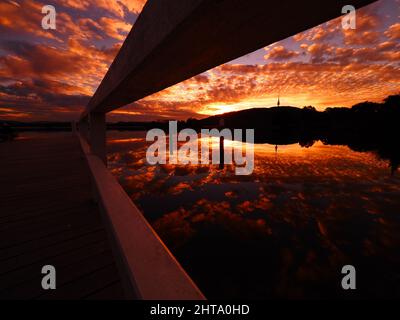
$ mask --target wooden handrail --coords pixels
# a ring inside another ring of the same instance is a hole
[[[109,232],[113,239],[114,247],[119,267],[125,283],[124,283],[129,298],[157,300],[205,300],[204,296],[171,253],[117,181],[107,169],[101,159],[93,153],[84,138],[78,135],[81,145],[91,173],[96,198],[109,228]]]

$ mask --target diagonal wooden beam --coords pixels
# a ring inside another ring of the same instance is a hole
[[[82,118],[90,112],[108,112],[159,91],[221,64],[303,31],[339,16],[344,5],[351,4],[357,8],[374,2],[374,0],[339,0],[332,1],[308,0],[297,1],[289,0],[268,1],[264,0],[171,0],[166,1],[149,0],[141,13],[108,71],[84,112]]]

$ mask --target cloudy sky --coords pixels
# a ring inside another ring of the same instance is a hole
[[[184,119],[255,107],[268,107],[276,104],[277,96],[281,95],[281,104],[297,106],[313,105],[319,109],[336,106],[350,106],[363,100],[381,101],[386,95],[400,93],[400,0],[382,0],[357,11],[357,30],[343,30],[339,18],[254,52],[204,73],[111,113],[107,118],[112,121],[128,120]],[[28,121],[33,120],[71,120],[77,118],[98,86],[141,10],[146,0],[51,0],[57,11],[57,30],[45,30],[41,28],[42,7],[50,3],[37,0],[0,0],[0,119]]]

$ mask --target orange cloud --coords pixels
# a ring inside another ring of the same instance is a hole
[[[396,23],[396,24],[391,25],[385,33],[385,35],[389,38],[393,40],[397,40],[400,39],[400,23]]]
[[[299,54],[299,52],[293,51],[287,49],[282,46],[277,46],[275,47],[274,47],[270,50],[268,52],[264,57],[265,59],[278,60],[284,60],[293,58],[298,56]]]
[[[41,11],[44,4],[34,1],[25,1],[21,4],[17,2],[11,1],[2,1],[0,4],[0,27],[1,27],[7,30],[12,30],[17,33],[27,33],[46,38],[52,39],[56,38],[52,32],[47,32],[41,28],[41,21],[43,17]]]
[[[106,17],[102,17],[101,19],[100,17],[99,23],[102,27],[102,29],[105,33],[107,36],[120,40],[124,40],[126,36],[131,29],[132,26],[130,24],[118,19],[115,19]]]
[[[55,2],[61,6],[74,8],[80,10],[86,10],[96,8],[100,8],[108,11],[114,15],[123,18],[126,14],[128,12],[139,14],[147,0],[56,0]]]
[[[285,40],[271,45],[258,53],[263,64],[228,64],[220,66],[109,114],[111,120],[185,119],[253,107],[262,107],[275,105],[278,94],[281,94],[281,103],[291,105],[314,105],[320,109],[331,106],[349,106],[362,100],[380,100],[387,95],[398,91],[399,77],[399,23],[386,23],[378,9],[391,1],[384,2],[380,1],[357,12],[357,29],[348,31],[341,28],[341,18],[335,19]],[[50,101],[56,101],[56,109],[65,113],[66,104],[51,94],[51,90],[65,100],[74,99],[70,114],[76,117],[84,106],[84,100],[92,95],[119,49],[133,22],[128,20],[142,9],[146,1],[66,0],[54,1],[57,10],[57,30],[49,32],[40,28],[42,2],[35,0],[27,0],[17,5],[10,1],[0,3],[1,15],[0,28],[6,31],[7,37],[2,39],[2,54],[0,58],[0,83],[2,95],[1,108],[21,108],[22,101],[33,108],[42,108],[51,114]]]

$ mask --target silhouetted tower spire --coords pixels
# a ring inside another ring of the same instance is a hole
[[[277,104],[278,108],[280,105],[280,97],[278,94],[278,99]]]

